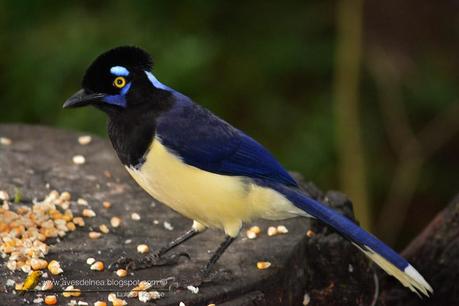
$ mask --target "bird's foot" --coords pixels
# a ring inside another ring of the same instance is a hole
[[[195,288],[199,288],[203,283],[211,281],[211,279],[208,274],[207,276],[202,270],[200,271],[190,276],[189,276],[176,280],[170,284],[169,289],[170,291],[177,290],[199,290]]]
[[[145,269],[157,266],[166,266],[177,265],[182,257],[190,258],[189,254],[184,252],[179,253],[175,253],[165,257],[157,253],[152,254],[139,259],[135,259],[127,257],[122,256],[116,261],[110,265],[109,270],[116,270],[122,268],[131,271]]]

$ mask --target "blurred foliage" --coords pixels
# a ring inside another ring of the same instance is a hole
[[[333,81],[336,40],[335,5],[334,1],[285,1],[281,2],[189,0],[185,1],[4,1],[0,2],[0,79],[2,84],[0,122],[39,123],[94,133],[105,137],[106,118],[94,109],[62,110],[62,102],[78,89],[84,71],[95,56],[117,45],[138,45],[152,52],[155,62],[154,72],[160,81],[186,94],[257,139],[271,150],[287,168],[299,171],[325,189],[339,188],[333,104]],[[447,56],[454,48],[418,37],[413,40],[421,45],[416,54],[406,50],[407,43],[399,32],[394,43],[379,21],[403,25],[404,14],[394,21],[392,11],[383,12],[380,4],[366,6],[364,31],[370,38],[365,40],[364,50],[377,43],[408,57],[399,61],[401,95],[408,110],[410,123],[417,129],[458,98],[458,69]],[[383,203],[391,178],[396,159],[388,143],[378,105],[379,94],[365,58],[363,58],[363,78],[361,82],[362,124],[371,199],[376,212]],[[458,142],[437,153],[423,171],[413,204],[426,208],[418,223],[407,222],[408,234],[415,232],[458,190],[457,170]],[[455,35],[444,35],[437,39],[458,39],[457,27],[447,30]]]

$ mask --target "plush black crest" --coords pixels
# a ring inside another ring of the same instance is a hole
[[[100,91],[108,93],[113,90],[111,85],[113,76],[109,73],[112,66],[122,66],[130,70],[135,69],[139,69],[147,71],[151,71],[153,63],[150,55],[145,51],[139,48],[131,46],[122,46],[110,50],[97,57],[87,70],[83,78],[82,87],[88,91],[96,92]]]

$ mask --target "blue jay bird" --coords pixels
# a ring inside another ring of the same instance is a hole
[[[330,226],[347,239],[384,270],[414,292],[428,296],[434,290],[415,268],[389,247],[338,212],[312,199],[302,192],[297,183],[266,149],[256,141],[194,102],[190,98],[163,84],[152,73],[152,60],[148,53],[136,47],[122,46],[108,51],[99,56],[89,67],[84,76],[81,89],[65,102],[64,108],[91,105],[108,114],[108,135],[120,160],[137,183],[153,197],[184,216],[193,220],[192,228],[152,256],[137,260],[122,258],[118,263],[136,269],[162,265],[161,256],[176,246],[208,228],[222,229],[225,233],[225,239],[202,271],[202,278],[207,277],[213,266],[225,250],[237,237],[243,223],[256,219],[280,220],[299,216],[315,218]]]

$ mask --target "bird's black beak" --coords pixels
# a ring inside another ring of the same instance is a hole
[[[67,99],[63,105],[63,108],[70,108],[86,106],[95,102],[98,102],[107,95],[100,93],[88,93],[83,89],[81,89],[69,98]]]

